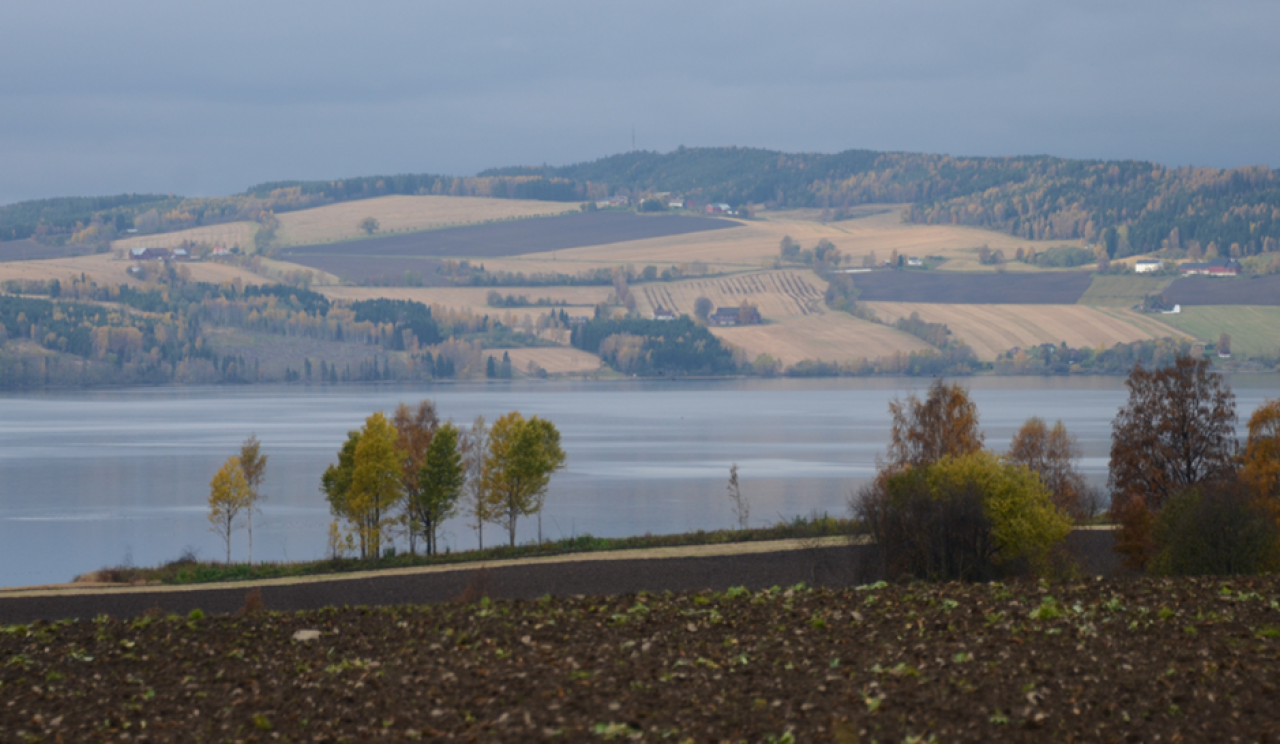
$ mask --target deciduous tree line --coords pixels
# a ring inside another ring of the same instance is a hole
[[[1100,511],[1102,496],[1078,471],[1079,446],[1060,421],[1051,427],[1034,416],[1018,431],[1004,456],[985,451],[976,408],[962,388],[937,380],[922,401],[914,396],[891,402],[892,430],[888,452],[876,479],[854,496],[853,510],[876,540],[880,570],[892,578],[988,580],[1008,571],[1060,572],[1067,564],[1056,548],[1075,523],[1087,521]],[[1159,574],[1245,574],[1280,570],[1280,399],[1264,403],[1250,418],[1246,443],[1237,442],[1234,397],[1221,376],[1211,370],[1210,361],[1183,356],[1167,367],[1151,370],[1136,365],[1128,379],[1130,398],[1114,420],[1109,475],[1110,515],[1117,523],[1116,548],[1131,568]]]
[[[338,461],[325,470],[320,484],[335,518],[329,530],[329,553],[335,558],[357,550],[361,558],[379,558],[396,535],[404,535],[413,554],[420,539],[427,555],[439,552],[439,530],[445,521],[456,516],[467,516],[483,549],[483,526],[494,523],[507,531],[510,546],[515,546],[517,522],[521,517],[540,516],[552,474],[563,467],[567,458],[560,446],[560,434],[552,423],[534,416],[526,419],[518,412],[507,413],[489,426],[481,416],[466,431],[449,422],[440,423],[433,402],[423,400],[415,408],[402,403],[389,420],[381,411],[368,416],[362,429],[351,431],[338,454]]]

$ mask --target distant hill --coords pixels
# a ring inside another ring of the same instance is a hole
[[[102,233],[119,232],[129,225],[145,233],[261,217],[266,211],[283,212],[337,202],[397,194],[440,194],[565,201],[595,200],[622,192],[633,196],[666,190],[697,201],[826,209],[834,220],[854,206],[871,203],[909,203],[908,220],[922,224],[959,224],[998,230],[1028,239],[1083,240],[1102,243],[1114,259],[1169,248],[1197,254],[1249,255],[1280,250],[1280,174],[1271,168],[1167,168],[1150,162],[1070,160],[1046,156],[990,158],[851,150],[834,154],[792,154],[752,148],[681,148],[668,153],[636,151],[575,165],[497,168],[469,178],[426,174],[363,177],[326,181],[285,181],[260,184],[239,195],[213,199],[191,199],[145,195],[35,201],[0,207],[0,241],[35,237],[45,242],[66,238],[96,224]],[[89,243],[95,235],[80,235]]]
[[[1168,240],[1174,248],[1208,250],[1211,244],[1225,256],[1235,244],[1242,255],[1280,250],[1280,173],[1265,166],[1235,169],[1189,168],[1170,169],[1150,162],[1071,160],[1046,156],[975,158],[852,150],[835,154],[793,154],[744,148],[681,148],[669,153],[631,152],[571,166],[504,168],[482,172],[482,176],[555,178],[585,186],[585,190],[670,191],[705,201],[830,209],[837,218],[840,210],[866,203],[911,203],[908,220],[922,224],[960,224],[998,230],[1029,239],[1085,239],[1104,243],[1113,258],[1160,250]]]

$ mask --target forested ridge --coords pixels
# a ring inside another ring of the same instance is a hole
[[[829,209],[836,218],[843,209],[870,203],[908,203],[907,220],[922,224],[958,224],[994,229],[1030,239],[1083,239],[1103,242],[1113,257],[1196,244],[1205,252],[1214,243],[1222,254],[1247,255],[1280,249],[1280,176],[1271,168],[1167,168],[1151,162],[1071,160],[1046,156],[979,158],[853,150],[835,154],[793,154],[744,148],[681,148],[669,153],[634,152],[563,167],[502,168],[481,173],[488,176],[542,176],[585,184],[586,190],[669,191],[704,201]]]
[[[1103,243],[1113,258],[1169,248],[1191,250],[1193,255],[1246,256],[1280,249],[1280,177],[1274,169],[1261,166],[1234,169],[1170,168],[1146,161],[1072,160],[1047,156],[975,157],[852,150],[834,154],[792,154],[752,148],[681,148],[668,153],[637,151],[566,166],[509,167],[487,170],[475,177],[409,174],[316,181],[283,181],[260,184],[237,196],[203,199],[140,195],[38,200],[0,207],[0,241],[32,237],[45,241],[95,242],[129,228],[148,233],[239,220],[269,220],[269,214],[391,194],[427,194],[574,201],[666,191],[694,201],[825,209],[836,220],[858,205],[881,203],[909,204],[905,219],[919,224],[959,224],[998,230],[1029,239],[1084,240]]]

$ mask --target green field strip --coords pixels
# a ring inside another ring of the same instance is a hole
[[[1270,306],[1250,306],[1220,305],[1184,307],[1179,314],[1159,316],[1161,320],[1208,344],[1216,344],[1221,333],[1225,332],[1231,335],[1231,349],[1235,356],[1271,356],[1280,353],[1280,307]]]
[[[1077,304],[1105,307],[1121,307],[1128,308],[1141,303],[1146,296],[1163,291],[1176,277],[1163,276],[1158,277],[1127,275],[1118,276],[1095,276],[1088,288],[1078,300]]]

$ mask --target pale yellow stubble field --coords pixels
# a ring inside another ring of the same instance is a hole
[[[604,302],[614,290],[612,286],[510,288],[504,287],[375,287],[328,286],[315,288],[333,300],[355,301],[379,298],[414,301],[429,305],[437,305],[460,310],[467,310],[479,315],[503,315],[509,313],[522,317],[526,314],[536,317],[550,311],[563,309],[570,315],[592,316],[596,303]],[[546,297],[555,302],[565,302],[569,307],[536,306],[512,308],[493,308],[486,303],[490,291],[527,297],[531,303]]]
[[[842,362],[877,358],[900,352],[924,351],[932,348],[922,340],[888,327],[855,318],[844,313],[829,312],[819,315],[792,316],[763,325],[717,328],[710,329],[717,337],[744,351],[749,361],[753,361],[760,353],[766,353],[786,364],[793,364],[805,359],[832,362]]]
[[[560,214],[578,210],[578,205],[569,203],[472,197],[396,195],[334,204],[276,215],[280,225],[277,230],[275,244],[282,246],[303,245],[366,237],[359,223],[369,216],[380,222],[379,233],[416,231],[496,220]],[[193,228],[164,234],[130,237],[112,242],[113,250],[126,252],[132,248],[173,248],[184,242],[251,249],[258,224],[251,222],[237,222]]]
[[[243,251],[249,251],[254,244],[254,236],[258,227],[257,223],[249,222],[233,222],[199,227],[167,233],[131,237],[111,242],[113,251],[123,257],[133,248],[174,248],[185,242],[230,248],[238,247]]]
[[[394,195],[372,199],[346,202],[276,215],[281,225],[277,231],[277,244],[284,246],[323,243],[362,237],[366,235],[358,226],[366,217],[374,217],[380,224],[378,235],[394,232],[416,231],[505,219],[555,215],[579,210],[579,204],[571,203],[474,197]]]
[[[1064,342],[1073,347],[1097,347],[1161,337],[1181,337],[1185,334],[1156,320],[1129,310],[1110,308],[1105,310],[1077,305],[973,305],[885,302],[858,303],[874,312],[882,320],[890,323],[915,311],[926,322],[945,323],[952,332],[952,337],[965,341],[980,359],[991,360],[1014,346],[1026,347],[1047,343],[1059,344]]]
[[[484,351],[485,356],[491,355],[500,360],[504,351],[510,355],[513,368],[522,373],[527,373],[529,362],[532,361],[552,375],[567,374],[588,374],[601,369],[601,360],[594,354],[568,347],[538,347],[534,348],[519,348],[502,350],[496,349]]]
[[[127,269],[136,262],[118,259],[109,253],[70,258],[64,258],[35,261],[0,262],[0,282],[12,279],[44,281],[55,279],[65,283],[83,274],[101,286],[125,284],[138,285],[143,284],[129,274]],[[215,283],[231,282],[238,278],[245,284],[259,284],[274,283],[269,280],[239,268],[211,262],[174,263],[189,270],[192,281]]]

